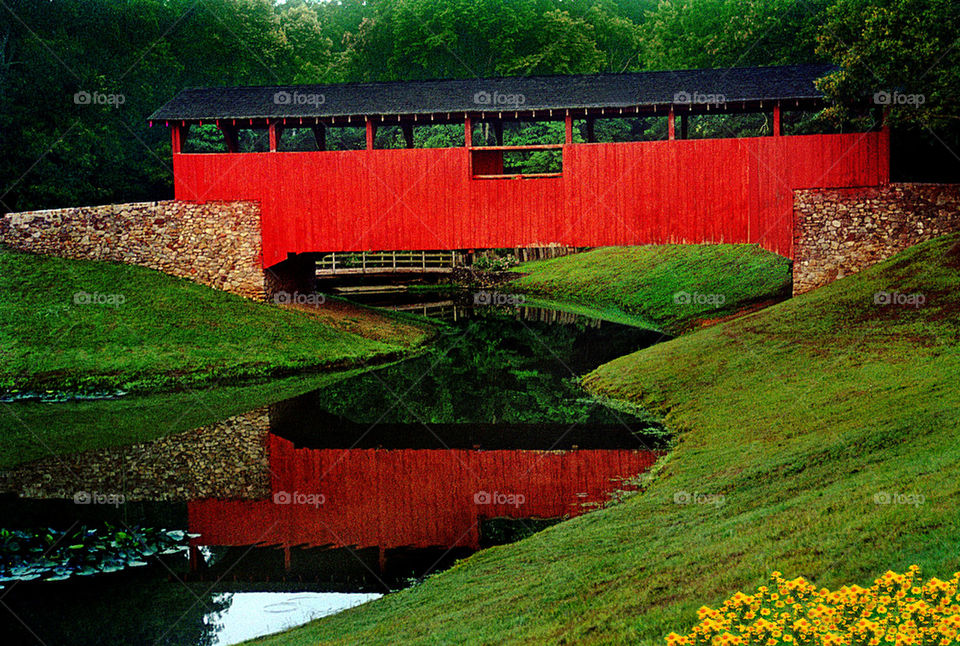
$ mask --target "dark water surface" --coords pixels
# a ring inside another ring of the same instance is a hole
[[[575,378],[611,359],[660,341],[659,333],[542,308],[463,306],[462,297],[454,310],[427,312],[453,321],[434,345],[417,357],[158,441],[52,458],[13,467],[0,477],[0,526],[7,528],[152,527],[184,530],[196,535],[181,553],[148,559],[147,566],[60,581],[5,582],[0,594],[0,630],[5,643],[62,644],[228,644],[294,626],[406,586],[484,547],[512,541],[603,504],[614,490],[631,488],[627,481],[650,467],[665,447],[657,421],[611,409],[587,396]],[[63,424],[70,424],[68,404],[49,404],[64,407]]]

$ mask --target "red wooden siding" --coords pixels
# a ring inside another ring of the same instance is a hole
[[[797,188],[874,186],[888,182],[889,138],[887,132],[623,143],[565,144],[562,177],[514,179],[472,179],[469,148],[226,154],[174,154],[176,199],[194,201],[247,199],[262,201],[264,267],[285,259],[290,252],[513,247],[553,242],[575,246],[633,245],[679,242],[749,242],[792,258],[792,191]]]
[[[199,500],[188,503],[189,530],[201,534],[198,545],[245,545],[260,543],[282,546],[433,547],[479,547],[479,519],[484,518],[552,518],[583,513],[583,503],[602,502],[613,489],[624,488],[620,480],[646,471],[658,458],[657,452],[634,450],[525,451],[326,449],[296,449],[289,441],[271,435],[269,445],[273,492],[323,493],[325,500],[322,505],[276,504],[272,500],[254,501]],[[524,495],[523,505],[475,503],[474,494],[481,492]]]

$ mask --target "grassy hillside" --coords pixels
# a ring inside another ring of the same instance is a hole
[[[755,303],[788,297],[792,288],[789,260],[753,245],[652,245],[639,247],[610,247],[550,260],[525,263],[516,269],[529,274],[510,284],[514,290],[569,300],[592,306],[617,310],[642,318],[666,331],[676,333],[684,330],[698,320],[726,316]],[[703,302],[677,303],[675,297],[682,293],[690,294],[693,301],[700,295]]]
[[[113,388],[146,390],[326,368],[353,366],[369,359],[397,354],[424,340],[429,333],[423,326],[358,308],[349,310],[334,303],[315,316],[258,303],[144,268],[109,262],[70,260],[0,249],[0,389],[70,389]],[[100,294],[102,303],[83,302],[92,294]]]
[[[268,644],[517,643],[540,644],[661,643],[670,630],[684,631],[696,623],[696,608],[765,583],[771,570],[807,577],[818,585],[866,584],[889,568],[900,571],[915,562],[929,575],[948,577],[960,568],[960,355],[960,235],[920,245],[870,270],[762,311],[675,339],[606,364],[585,379],[594,392],[635,402],[665,413],[668,425],[677,432],[677,445],[647,489],[618,505],[559,524],[521,542],[484,551],[416,587],[263,641]],[[925,294],[924,307],[876,306],[873,295],[880,290]]]

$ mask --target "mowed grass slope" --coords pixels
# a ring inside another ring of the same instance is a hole
[[[788,259],[753,245],[725,244],[721,245],[654,245],[635,247],[609,247],[549,260],[525,263],[516,269],[529,274],[510,284],[518,291],[574,301],[586,305],[617,310],[639,317],[671,333],[683,331],[699,319],[723,317],[753,304],[789,297],[791,290],[791,271]],[[723,303],[709,302],[678,304],[674,297],[680,292],[707,297],[719,294]]]
[[[110,388],[145,390],[351,365],[404,351],[429,336],[427,328],[364,311],[352,314],[349,331],[304,313],[255,302],[147,269],[118,263],[70,260],[0,249],[0,388],[57,389]],[[74,297],[78,292],[105,295],[106,304],[83,304]],[[390,328],[392,341],[384,341],[384,327]],[[373,333],[364,337],[364,319]]]
[[[960,267],[960,235],[917,246],[887,262],[816,291],[747,316],[692,333],[605,364],[585,379],[590,390],[659,410],[677,435],[676,446],[645,490],[612,507],[559,524],[519,543],[486,550],[413,588],[263,641],[268,644],[503,644],[660,644],[669,631],[685,632],[696,623],[696,609],[765,583],[770,571],[806,576],[818,585],[867,584],[884,571],[920,563],[925,574],[947,577],[960,568]],[[877,290],[925,294],[928,303],[919,308],[874,305]],[[692,498],[707,503],[676,504]]]

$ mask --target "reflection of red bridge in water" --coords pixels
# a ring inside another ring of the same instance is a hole
[[[604,502],[609,492],[623,487],[620,479],[632,477],[650,468],[660,453],[646,450],[583,450],[565,451],[467,450],[299,449],[287,440],[271,434],[269,441],[272,492],[277,493],[323,494],[324,504],[276,504],[274,500],[252,501],[201,500],[188,503],[189,531],[201,534],[197,542],[203,545],[250,545],[260,543],[279,546],[379,547],[384,550],[400,547],[480,547],[479,521],[491,518],[553,518],[584,513],[583,503]],[[501,496],[485,505],[484,494]]]

